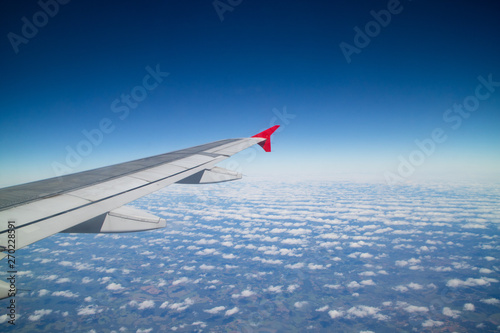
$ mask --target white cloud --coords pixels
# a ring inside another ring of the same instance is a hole
[[[200,269],[203,270],[211,270],[215,269],[215,266],[211,265],[202,264],[201,266],[200,264]]]
[[[341,285],[337,284],[338,285],[326,284],[323,286],[330,289],[336,289],[336,290],[341,288]]]
[[[480,301],[486,304],[495,305],[500,303],[500,300],[499,300],[495,298],[490,298],[488,299],[481,299]]]
[[[221,256],[225,259],[234,259],[239,257],[233,254],[224,254]]]
[[[178,311],[182,311],[186,309],[190,306],[194,304],[194,302],[192,299],[188,298],[186,298],[183,302],[177,303],[175,303],[168,305],[168,308]],[[162,304],[162,305],[166,303],[166,302]]]
[[[38,291],[38,295],[39,297],[47,295],[49,292],[50,291],[46,289],[42,289]]]
[[[297,301],[299,302],[295,302],[294,305],[295,307],[299,309],[307,305],[309,303],[306,301]]]
[[[441,326],[445,323],[441,321],[435,321],[431,319],[429,319],[425,321],[422,324],[423,327],[436,327]]]
[[[230,316],[239,312],[239,308],[237,307],[233,307],[235,308],[230,309],[225,312],[225,316]]]
[[[121,285],[122,284],[113,283],[109,284],[106,288],[106,289],[114,291],[116,291],[124,289]]]
[[[282,291],[282,287],[284,286],[271,286],[266,289],[266,290],[270,292],[279,293],[283,292]]]
[[[247,289],[243,291],[242,290],[241,294],[233,294],[232,296],[233,298],[246,297],[250,297],[256,294],[256,293],[250,290]]]
[[[331,318],[334,319],[341,317],[345,314],[344,313],[343,311],[334,310],[330,310],[328,313]]]
[[[152,300],[146,300],[138,304],[138,309],[141,310],[152,308],[154,308],[155,302]]]
[[[304,267],[306,265],[303,263],[297,263],[295,264],[289,264],[285,265],[285,268],[294,269],[299,269]]]
[[[349,288],[358,288],[362,286],[356,281],[354,281],[350,282],[347,286]]]
[[[475,311],[475,307],[474,304],[470,303],[465,303],[463,307],[463,310],[466,311]]]
[[[347,312],[347,316],[351,319],[356,317],[361,318],[367,317],[371,317],[378,320],[387,320],[388,316],[379,313],[380,309],[376,307],[362,305],[358,306],[355,306],[350,308]]]
[[[419,290],[423,289],[423,286],[417,283],[412,282],[407,285],[407,286],[412,289],[415,290]]]
[[[364,280],[359,283],[362,285],[368,286],[372,286],[376,285],[374,281],[370,279],[368,280]]]
[[[94,280],[88,277],[84,277],[83,279],[82,277],[82,283],[85,284],[89,283]]]
[[[444,307],[442,311],[442,314],[446,316],[448,316],[454,318],[458,318],[461,312],[457,310],[452,310],[452,309],[448,307]]]
[[[320,312],[324,312],[328,310],[329,308],[329,306],[327,305],[324,306],[319,308],[314,311]]]
[[[420,306],[410,305],[406,307],[405,306],[404,310],[410,313],[423,312],[428,312],[429,310],[430,309],[424,306]]]
[[[76,294],[68,290],[64,291],[57,291],[52,293],[52,296],[58,296],[70,298],[78,297],[78,294]]]
[[[309,269],[314,270],[319,270],[324,269],[326,268],[322,265],[318,264],[309,263],[308,266]]]
[[[90,305],[88,306],[79,308],[77,312],[77,315],[93,315],[97,313],[97,308],[94,306]]]
[[[485,286],[489,286],[491,281],[492,282],[498,282],[498,280],[489,278],[481,277],[483,278],[468,278],[468,279],[464,281],[459,279],[452,279],[447,282],[446,286],[454,288],[463,287]]]
[[[182,277],[182,278],[176,280],[172,282],[172,285],[177,285],[182,283],[186,283],[190,281],[190,279],[186,277]]]
[[[297,284],[291,284],[293,285],[289,285],[287,288],[287,291],[290,292],[292,292],[299,288],[299,285]]]
[[[40,310],[35,310],[34,314],[29,316],[28,319],[31,321],[37,321],[42,317],[51,313],[52,313],[52,310],[48,309],[44,309]]]
[[[212,314],[216,314],[226,309],[226,307],[224,306],[219,306],[208,310],[204,310],[204,312]]]
[[[400,285],[397,286],[392,288],[393,290],[401,292],[407,292],[409,290],[406,286]]]

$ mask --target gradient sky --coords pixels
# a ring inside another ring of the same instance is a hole
[[[223,0],[214,3],[229,10],[218,14],[213,1],[135,1],[105,2],[75,0],[60,6],[53,18],[39,13],[42,9],[36,1],[6,2],[1,13],[0,72],[1,76],[0,187],[56,176],[53,163],[66,164],[67,148],[74,149],[86,138],[82,132],[98,128],[108,118],[113,130],[105,134],[89,154],[69,168],[71,173],[227,138],[250,136],[275,124],[283,125],[273,141],[273,153],[267,154],[260,150],[235,157],[232,164],[248,175],[288,175],[296,178],[308,176],[357,180],[365,177],[385,182],[388,172],[406,182],[425,178],[458,180],[471,179],[500,180],[500,85],[479,88],[483,98],[476,109],[455,128],[456,120],[446,122],[442,117],[455,105],[474,100],[480,76],[500,83],[500,6],[497,1],[402,1],[396,6],[394,1],[275,1]],[[170,73],[143,98],[123,119],[113,110],[126,105],[118,99],[142,84],[148,67]],[[446,136],[411,174],[398,173],[401,158],[420,157],[415,140],[429,139],[436,128],[441,128]],[[374,28],[369,41],[347,60],[339,46],[342,42],[355,46],[356,26],[363,32],[367,26]],[[387,10],[388,6],[394,10],[386,27],[369,23],[375,19],[369,12]],[[32,23],[35,16],[40,26],[36,32],[21,42],[25,21]]]

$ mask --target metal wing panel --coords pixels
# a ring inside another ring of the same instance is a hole
[[[244,138],[223,140],[164,154],[79,173],[6,188],[0,190],[0,220],[5,221],[12,219],[16,221],[16,236],[18,249],[56,233],[63,231],[90,219],[118,208],[128,203],[199,172],[211,168],[221,161],[238,152],[264,140],[263,138]],[[0,229],[0,245],[6,244],[7,228],[2,225]]]

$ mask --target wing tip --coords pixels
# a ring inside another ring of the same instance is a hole
[[[265,140],[261,142],[259,142],[259,144],[266,152],[270,152],[271,150],[270,138],[273,133],[281,126],[279,125],[275,125],[257,134],[252,136],[252,137],[259,138],[264,138]]]

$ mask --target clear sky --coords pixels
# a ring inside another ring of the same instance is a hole
[[[301,177],[313,174],[318,177],[360,179],[367,177],[382,181],[412,181],[427,177],[458,180],[473,178],[500,180],[500,6],[497,1],[273,1],[226,0],[214,1],[63,1],[44,0],[5,3],[1,12],[0,72],[1,76],[0,187],[56,176],[60,171],[75,172],[227,138],[250,136],[275,124],[283,125],[273,141],[273,153],[247,154],[234,158],[245,174],[284,174]]]

